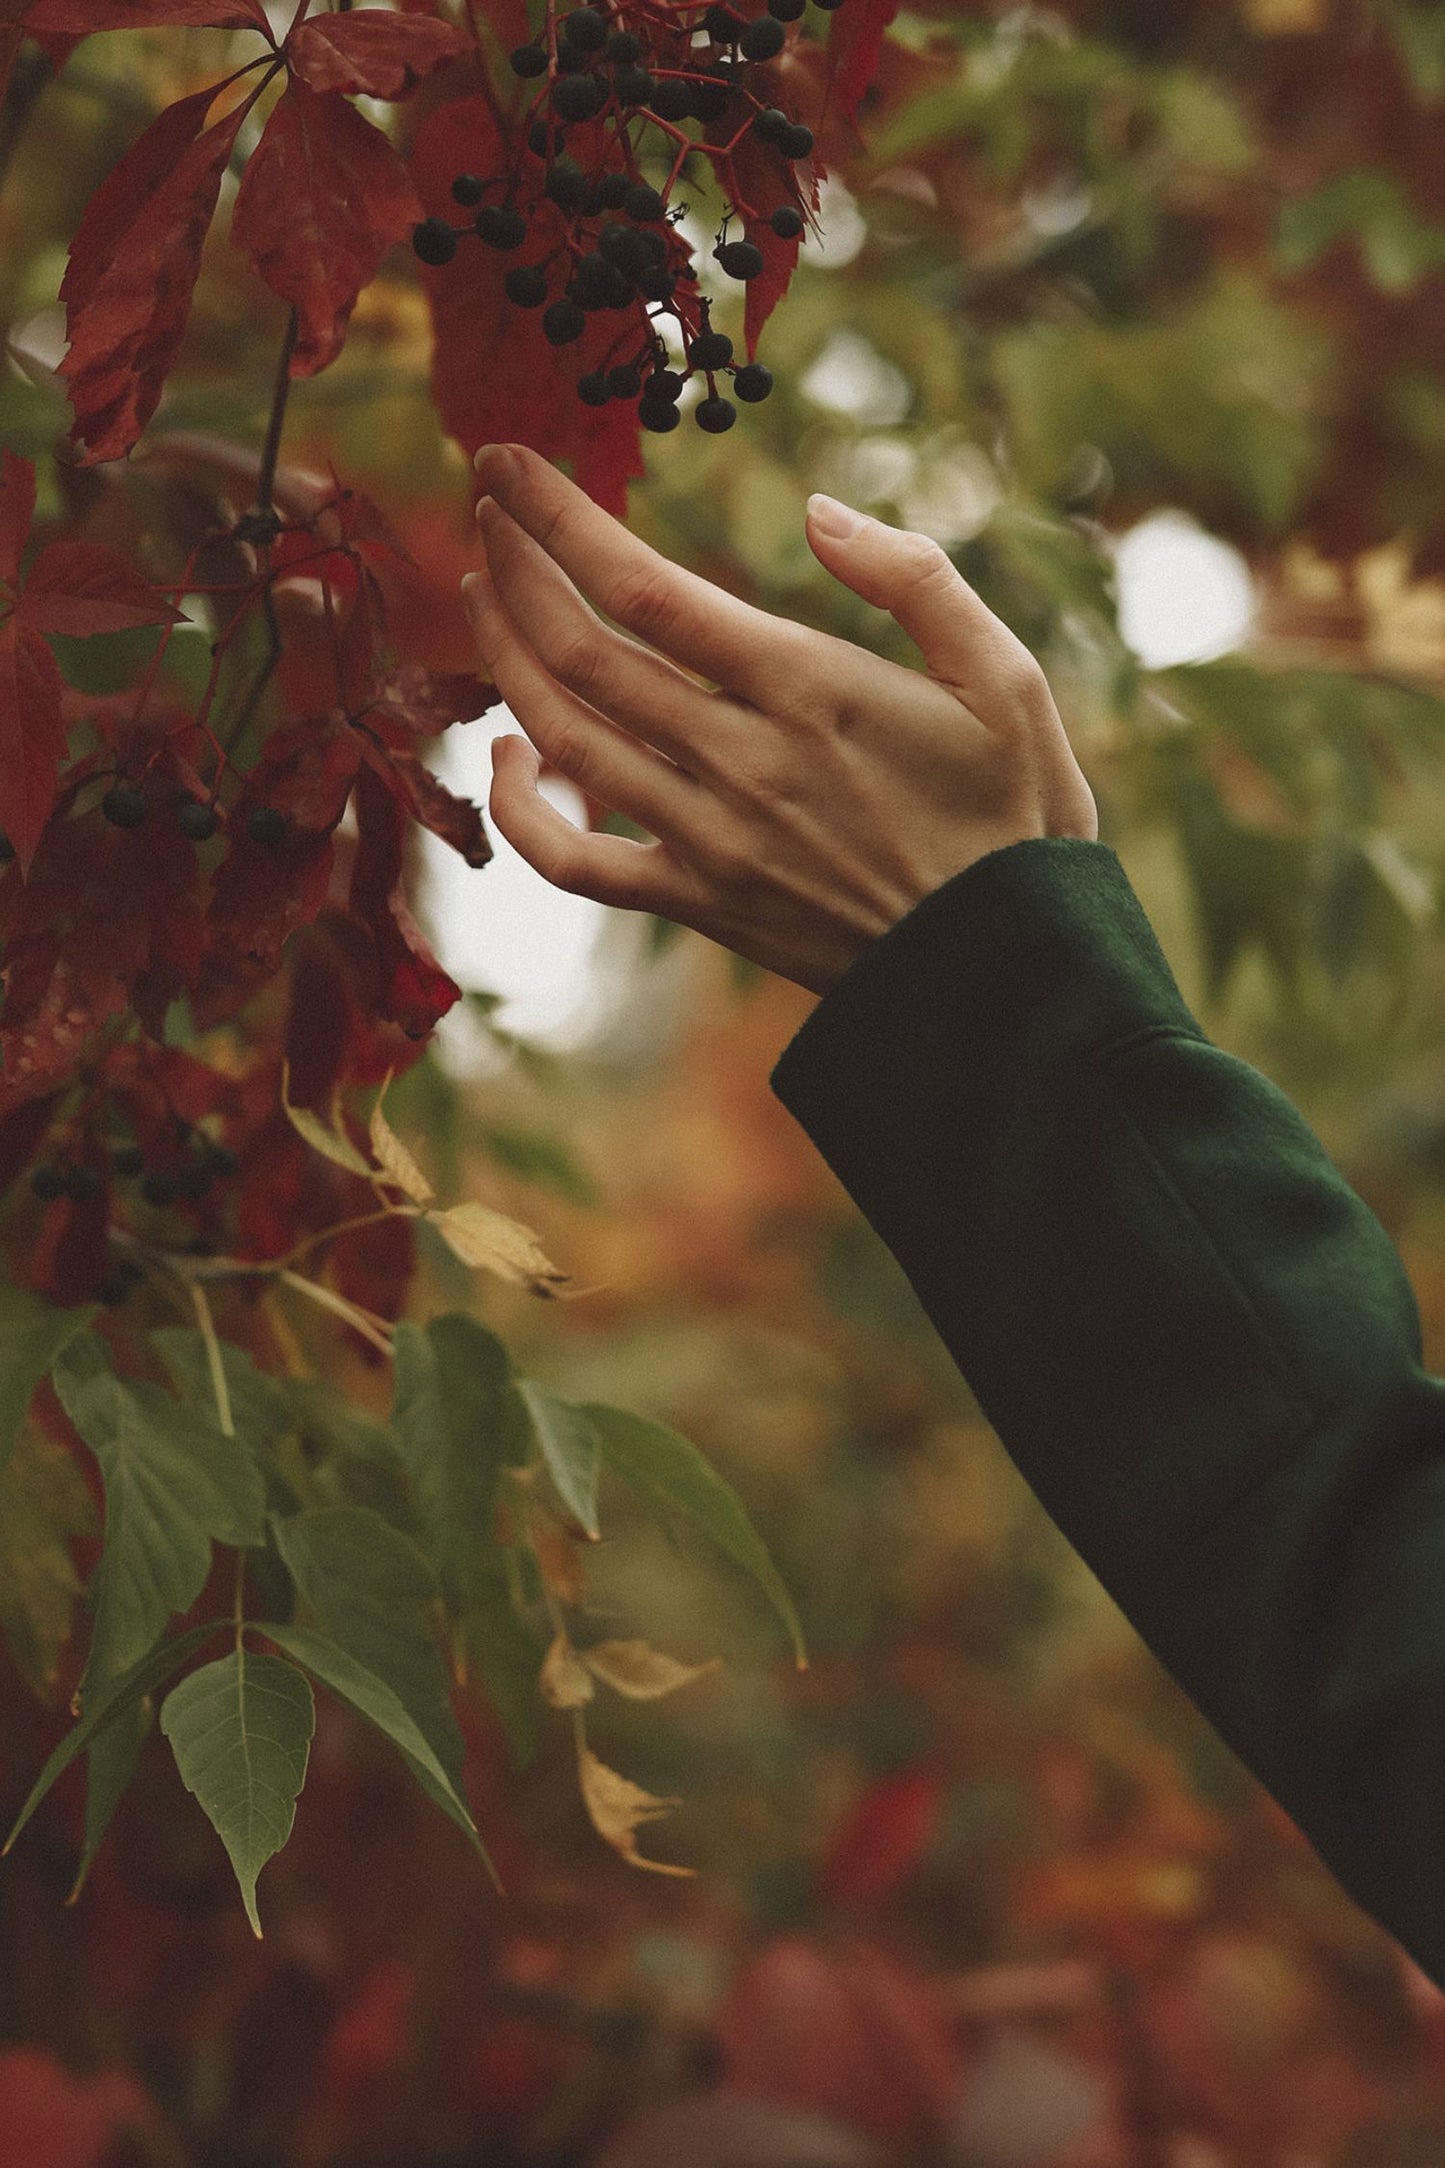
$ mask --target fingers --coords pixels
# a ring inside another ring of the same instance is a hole
[[[490,498],[483,496],[477,512],[493,583],[512,624],[525,626],[527,644],[546,669],[564,686],[687,771],[699,765],[699,751],[715,746],[727,720],[727,705],[667,660],[607,627],[580,597],[572,583],[535,540]]]
[[[701,788],[659,754],[612,725],[577,695],[557,684],[515,627],[486,571],[478,571],[463,581],[463,593],[485,666],[507,706],[550,763],[589,794],[658,833],[671,833],[684,823]]]
[[[1003,724],[1048,694],[1045,676],[1030,651],[964,580],[939,544],[923,534],[893,528],[866,515],[852,514],[854,525],[845,533],[832,531],[814,511],[811,502],[807,538],[822,563],[862,598],[888,611],[919,649],[933,678],[957,693],[982,724]]]
[[[577,830],[536,788],[540,767],[538,753],[524,736],[504,735],[493,742],[493,777],[488,806],[495,827],[529,864],[554,886],[616,907],[669,912],[669,889],[660,865],[662,846]]]
[[[518,445],[484,446],[475,467],[484,488],[611,618],[679,663],[698,670],[724,688],[757,705],[765,705],[797,654],[797,628],[753,607],[664,558],[632,534],[538,454]]]

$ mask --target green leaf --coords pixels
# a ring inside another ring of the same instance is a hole
[[[171,1743],[179,1773],[215,1827],[232,1861],[253,1932],[261,1938],[254,1887],[261,1867],[284,1846],[293,1825],[296,1801],[304,1781],[315,1718],[312,1689],[303,1674],[279,1659],[252,1653],[242,1648],[193,1672],[169,1694],[160,1712],[161,1729]]]
[[[445,1769],[393,1690],[381,1679],[326,1636],[304,1628],[261,1622],[257,1628],[376,1726],[400,1750],[425,1792],[463,1829],[495,1877],[495,1872],[464,1802]]]
[[[507,1349],[484,1327],[464,1314],[450,1313],[433,1319],[425,1329],[403,1319],[395,1328],[394,1398],[391,1418],[429,1551],[438,1566],[446,1608],[455,1617],[465,1617],[476,1585],[479,1561],[494,1547],[493,1516],[501,1471],[524,1460],[530,1439],[527,1412],[513,1381]]]
[[[610,1406],[588,1402],[581,1410],[594,1426],[604,1463],[649,1504],[683,1515],[756,1582],[770,1600],[790,1635],[799,1669],[808,1666],[801,1625],[785,1585],[732,1487],[719,1475],[690,1441],[656,1422]]]
[[[233,1423],[237,1431],[253,1448],[265,1445],[296,1427],[295,1418],[283,1383],[260,1370],[246,1350],[222,1339],[219,1344]],[[178,1325],[152,1329],[148,1336],[169,1373],[182,1400],[220,1423],[205,1340],[198,1330]]]
[[[144,1696],[117,1714],[93,1739],[87,1755],[87,1784],[83,1850],[68,1902],[74,1902],[79,1895],[109,1824],[135,1769],[141,1749],[153,1721],[150,1699]]]
[[[95,1622],[84,1687],[122,1672],[156,1642],[170,1616],[189,1608],[203,1588],[210,1566],[212,1537],[240,1547],[265,1542],[265,1493],[261,1474],[243,1438],[229,1438],[197,1407],[183,1405],[153,1382],[121,1378],[111,1369],[105,1343],[90,1332],[71,1339],[55,1365],[54,1385],[67,1413],[100,1465],[106,1492],[105,1546],[92,1588]]]
[[[61,1652],[71,1631],[74,1602],[83,1590],[70,1551],[71,1539],[94,1534],[96,1518],[88,1487],[70,1455],[33,1425],[26,1425],[0,1475],[0,1623],[14,1661],[34,1691],[43,1697],[55,1683]]]
[[[506,1732],[513,1759],[518,1769],[530,1766],[540,1746],[546,1709],[538,1681],[547,1643],[522,1614],[514,1591],[515,1567],[523,1557],[531,1559],[532,1553],[494,1548],[478,1558],[462,1629],[463,1643],[470,1662],[476,1668]]]
[[[194,1628],[151,1651],[122,1676],[100,1684],[81,1717],[53,1750],[35,1783],[5,1843],[2,1852],[8,1852],[48,1791],[82,1750],[126,1710],[166,1681],[206,1639],[211,1638],[230,1622],[214,1621]]]
[[[595,1429],[582,1408],[548,1391],[534,1380],[518,1380],[518,1389],[531,1421],[532,1433],[561,1500],[591,1539],[600,1537],[597,1495],[600,1470],[600,1449]]]
[[[451,1704],[450,1683],[433,1624],[440,1603],[436,1569],[417,1546],[373,1511],[360,1506],[340,1505],[272,1519],[277,1544],[299,1592],[325,1635],[392,1690],[455,1788],[461,1790],[464,1744]]]
[[[96,1306],[61,1308],[26,1290],[6,1281],[0,1284],[0,1473],[8,1463],[37,1384],[49,1373],[58,1354],[75,1333],[90,1324]]]

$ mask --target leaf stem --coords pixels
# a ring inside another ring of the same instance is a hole
[[[190,1289],[207,1355],[213,1389],[215,1393],[221,1430],[227,1437],[235,1437],[235,1429],[220,1347],[209,1300],[201,1283],[192,1277]]]
[[[257,509],[263,513],[273,510],[274,483],[290,388],[290,367],[299,332],[299,315],[293,306],[289,312],[277,370],[257,486]]]

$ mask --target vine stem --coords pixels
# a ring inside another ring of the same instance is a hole
[[[289,312],[277,370],[257,486],[257,509],[264,512],[272,511],[275,476],[289,396],[291,363],[299,333],[299,314],[293,306]]]

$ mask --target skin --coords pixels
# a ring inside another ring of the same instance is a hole
[[[663,914],[821,996],[868,946],[944,882],[990,852],[1033,837],[1099,837],[1096,808],[1039,664],[928,538],[810,498],[807,537],[821,564],[861,597],[889,611],[921,652],[925,670],[906,669],[850,642],[764,612],[665,559],[605,512],[538,453],[504,444],[477,454],[485,567],[462,582],[483,665],[526,735],[497,740],[489,812],[500,833],[553,885],[611,905]],[[539,755],[590,795],[647,830],[649,842],[578,831],[538,793]],[[822,525],[829,507],[858,522],[853,534],[833,537]]]

